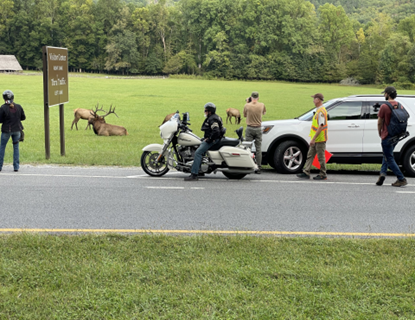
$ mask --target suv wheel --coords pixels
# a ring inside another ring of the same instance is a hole
[[[414,145],[410,147],[409,148],[406,152],[403,159],[403,166],[408,176],[413,177],[415,177],[415,145]]]
[[[301,172],[305,162],[306,158],[306,153],[302,147],[298,142],[294,141],[285,141],[278,145],[275,151],[274,155],[274,159],[275,169],[280,173],[286,173],[293,174]]]

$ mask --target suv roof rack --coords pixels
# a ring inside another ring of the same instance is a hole
[[[379,94],[362,94],[360,95],[352,95],[348,97],[383,97],[383,95]],[[399,95],[396,97],[409,98],[415,98],[415,95]]]

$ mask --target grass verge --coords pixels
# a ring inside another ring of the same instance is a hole
[[[413,319],[415,315],[415,242],[411,239],[365,239],[291,238],[231,236],[199,236],[177,237],[161,235],[126,236],[113,234],[103,235],[58,236],[24,233],[0,236],[0,319],[292,319]]]

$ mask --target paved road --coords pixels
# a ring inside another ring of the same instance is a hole
[[[258,175],[251,175],[239,181],[227,180],[221,173],[209,175],[197,182],[184,182],[182,173],[170,172],[161,178],[148,177],[140,168],[88,167],[33,166],[25,165],[15,174],[10,166],[5,166],[0,174],[1,201],[0,206],[0,232],[16,231],[22,229],[46,229],[57,232],[79,230],[130,232],[142,232],[146,230],[177,233],[201,232],[220,233],[240,232],[249,233],[307,235],[357,235],[368,236],[380,234],[387,236],[415,233],[415,179],[408,178],[409,185],[403,189],[389,186],[396,178],[388,176],[384,186],[379,187],[374,184],[378,176],[371,174],[330,174],[327,181],[300,180],[291,175],[281,175],[271,171]]]

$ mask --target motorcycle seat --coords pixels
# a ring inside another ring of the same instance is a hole
[[[239,145],[240,141],[239,139],[235,138],[233,138],[223,137],[219,143],[211,147],[209,150],[214,151],[216,151],[220,149],[221,147],[226,146],[234,146],[232,147]]]

